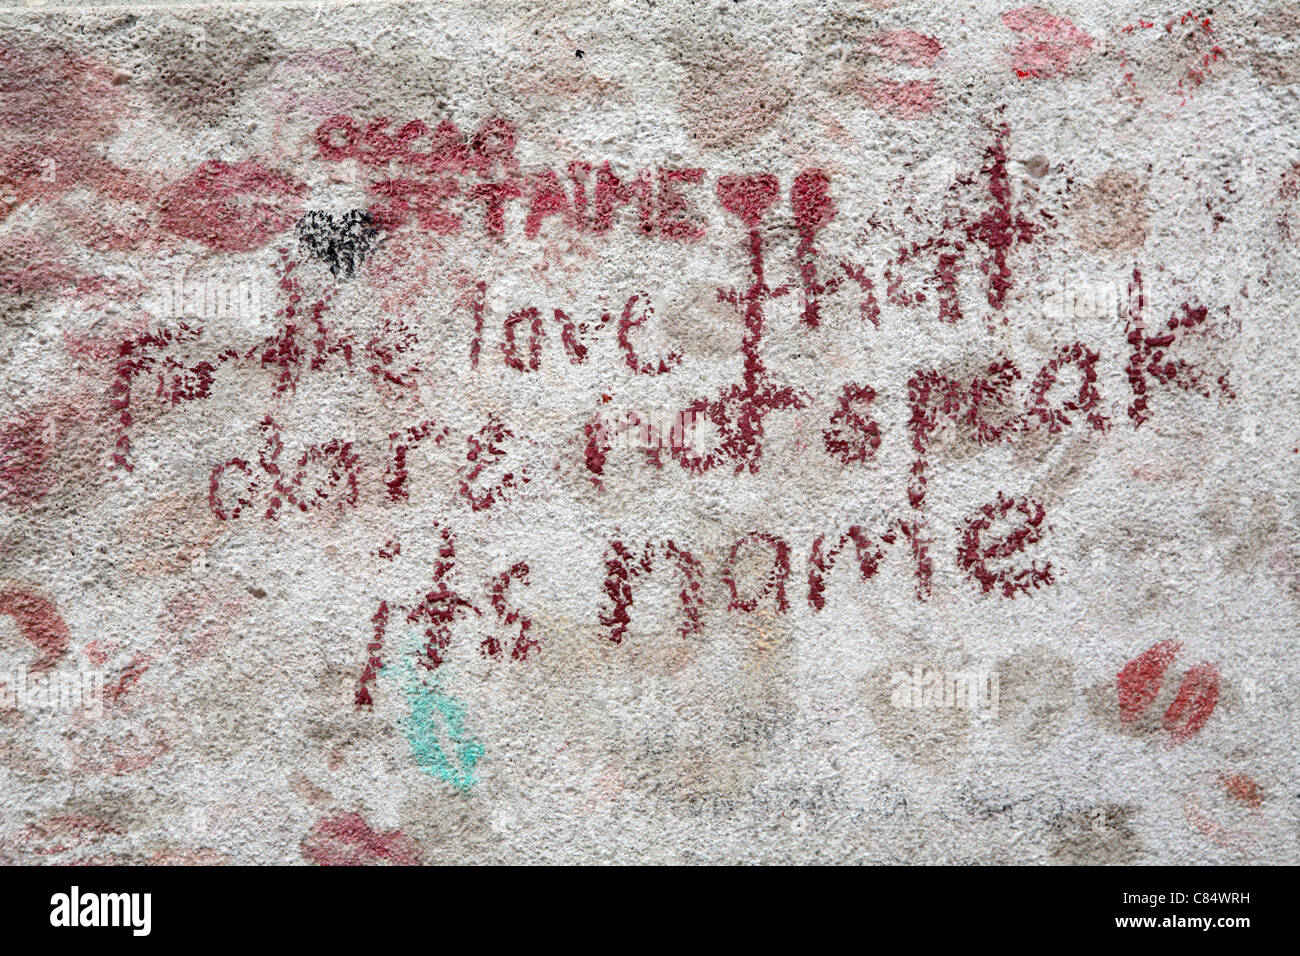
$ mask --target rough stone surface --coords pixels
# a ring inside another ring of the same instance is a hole
[[[1300,431],[1297,427],[1300,5],[1130,6],[1114,3],[662,2],[26,6],[0,10],[0,861],[15,862],[796,862],[1297,863],[1296,628],[1300,613]]]

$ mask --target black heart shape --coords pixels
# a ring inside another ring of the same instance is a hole
[[[296,228],[300,242],[312,256],[326,263],[335,278],[351,278],[378,243],[379,234],[369,213],[359,210],[352,210],[337,217],[322,211],[310,211],[298,221]]]

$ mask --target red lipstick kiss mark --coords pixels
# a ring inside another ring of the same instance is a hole
[[[5,858],[6,863],[34,862],[33,858],[57,857],[58,859],[41,861],[46,863],[90,865],[112,862],[111,857],[87,856],[103,851],[102,842],[109,838],[123,835],[121,829],[100,819],[82,814],[61,813],[26,824],[7,845],[0,849],[0,858]]]
[[[1233,772],[1228,774],[1219,774],[1219,781],[1230,795],[1253,809],[1259,809],[1263,801],[1263,795],[1259,784],[1246,774]]]
[[[301,207],[295,200],[306,193],[308,187],[292,177],[269,169],[253,160],[233,164],[209,159],[188,176],[167,189],[161,201],[161,224],[166,231],[205,244],[211,248],[234,252],[247,251],[263,246],[274,236],[292,226],[301,216]]]
[[[1220,687],[1220,673],[1217,663],[1202,661],[1194,664],[1185,672],[1174,699],[1162,716],[1162,725],[1169,735],[1168,746],[1175,746],[1186,742],[1203,728],[1217,705]],[[1178,641],[1168,640],[1158,643],[1127,663],[1120,671],[1117,680],[1121,723],[1132,723],[1153,704],[1161,689],[1167,670],[1183,645]]]
[[[1018,77],[1040,79],[1067,75],[1087,54],[1094,40],[1066,18],[1054,16],[1041,8],[1028,6],[1002,13],[1002,23],[1023,38],[1009,49],[1013,67]]]
[[[1182,646],[1180,642],[1168,640],[1158,643],[1130,661],[1120,670],[1118,677],[1118,694],[1121,722],[1128,723],[1134,721],[1153,703],[1160,689],[1165,672]]]
[[[1200,662],[1189,668],[1179,688],[1176,698],[1166,711],[1163,720],[1164,727],[1171,734],[1171,744],[1180,744],[1191,738],[1205,725],[1216,706],[1219,694],[1220,675],[1216,663]]]
[[[26,591],[13,589],[0,591],[0,615],[8,616],[13,620],[23,638],[37,648],[41,655],[31,666],[31,671],[42,671],[51,667],[66,653],[69,641],[69,630],[54,604],[46,599]]]
[[[386,862],[401,865],[413,865],[419,862],[419,849],[413,840],[399,830],[380,832],[371,829],[360,815],[354,812],[348,812],[320,819],[300,844],[301,853],[309,862],[323,866],[357,866]]]
[[[1199,784],[1183,799],[1183,811],[1189,826],[1204,837],[1209,843],[1243,854],[1256,845],[1267,835],[1268,825],[1262,809],[1268,795],[1253,778],[1241,771],[1202,774]]]

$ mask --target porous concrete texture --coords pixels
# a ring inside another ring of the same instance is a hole
[[[1297,424],[1300,5],[961,2],[548,2],[32,5],[0,11],[0,853],[7,862],[455,863],[475,862],[1297,863],[1296,629],[1300,608],[1300,428]]]

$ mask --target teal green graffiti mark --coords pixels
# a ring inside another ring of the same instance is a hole
[[[417,673],[413,650],[419,645],[417,638],[402,656],[403,682],[411,716],[402,722],[416,763],[427,774],[450,784],[466,794],[477,780],[473,770],[485,754],[484,748],[466,727],[466,709],[458,699],[447,693],[444,684],[444,668],[433,672]]]

